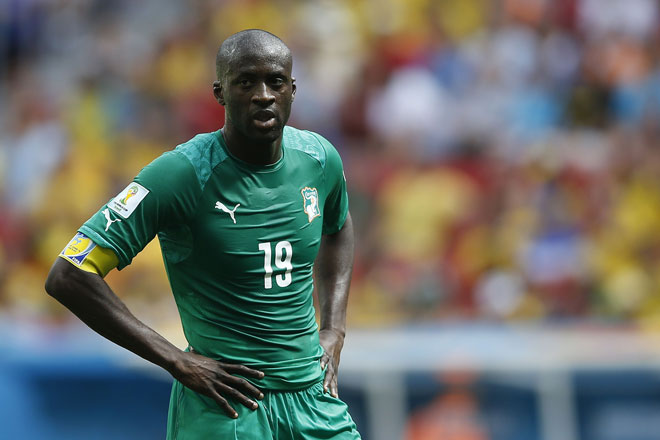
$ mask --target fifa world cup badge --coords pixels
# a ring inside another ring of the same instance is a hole
[[[109,203],[108,202],[108,207],[124,218],[128,218],[150,191],[145,188],[136,182],[132,182]]]

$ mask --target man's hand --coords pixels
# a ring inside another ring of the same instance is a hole
[[[327,368],[323,383],[324,392],[329,392],[334,397],[338,397],[337,375],[340,360],[340,356],[344,341],[344,336],[337,331],[327,329],[319,331],[320,345],[324,348],[324,353],[321,358],[321,368]]]
[[[242,365],[222,363],[193,352],[183,352],[160,335],[133,316],[123,303],[98,274],[86,272],[57,257],[46,283],[46,291],[69,309],[94,330],[106,338],[165,369],[185,386],[216,401],[221,408],[231,417],[235,418],[239,415],[228,403],[227,398],[232,398],[254,411],[258,406],[256,402],[250,398],[263,399],[263,393],[237,374],[245,377],[264,378],[264,373]]]
[[[264,396],[262,392],[243,378],[235,376],[236,374],[259,379],[264,377],[264,373],[242,365],[223,363],[193,352],[182,352],[182,357],[177,363],[176,370],[171,373],[182,384],[196,392],[214,399],[227,415],[233,418],[237,418],[238,414],[229,404],[226,397],[231,397],[253,411],[258,408],[258,404],[248,396],[261,400]]]

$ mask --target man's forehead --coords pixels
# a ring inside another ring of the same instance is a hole
[[[260,44],[257,41],[256,43],[239,45],[234,49],[231,58],[234,59],[252,59],[250,58],[259,59],[273,59],[280,58],[283,60],[289,59],[289,51],[287,47],[282,44]]]
[[[236,33],[223,42],[216,57],[216,71],[219,79],[228,74],[234,74],[248,70],[257,70],[282,71],[282,74],[291,74],[292,64],[292,57],[289,48],[277,37],[264,31],[251,30]]]
[[[290,71],[291,67],[291,60],[284,51],[268,50],[269,51],[253,50],[242,50],[236,52],[230,59],[228,65],[230,71],[238,72],[239,71],[248,71],[265,69],[283,71]]]

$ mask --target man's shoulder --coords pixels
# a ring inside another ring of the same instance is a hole
[[[197,162],[203,158],[209,156],[212,151],[220,147],[220,143],[218,139],[218,132],[210,132],[208,133],[201,133],[196,135],[187,141],[176,146],[173,151],[181,154],[189,158],[189,160]]]
[[[218,136],[219,132],[211,132],[198,134],[189,140],[177,146],[173,151],[186,158],[190,163],[195,171],[200,184],[203,187],[209,178],[213,169],[228,157],[221,145]]]
[[[335,150],[329,141],[319,134],[311,131],[298,129],[287,125],[284,130],[283,141],[285,147],[294,150],[299,151],[310,156],[319,162],[322,168],[324,167],[329,153]]]

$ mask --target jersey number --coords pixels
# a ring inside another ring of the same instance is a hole
[[[287,241],[280,241],[275,246],[275,257],[274,261],[275,265],[278,269],[283,269],[285,273],[276,275],[275,279],[278,286],[281,287],[285,287],[291,284],[292,279],[291,274],[292,266],[291,262],[292,256],[292,245]],[[264,252],[264,286],[267,290],[272,288],[272,277],[273,269],[271,264],[272,258],[272,248],[270,242],[259,243],[259,250]]]

